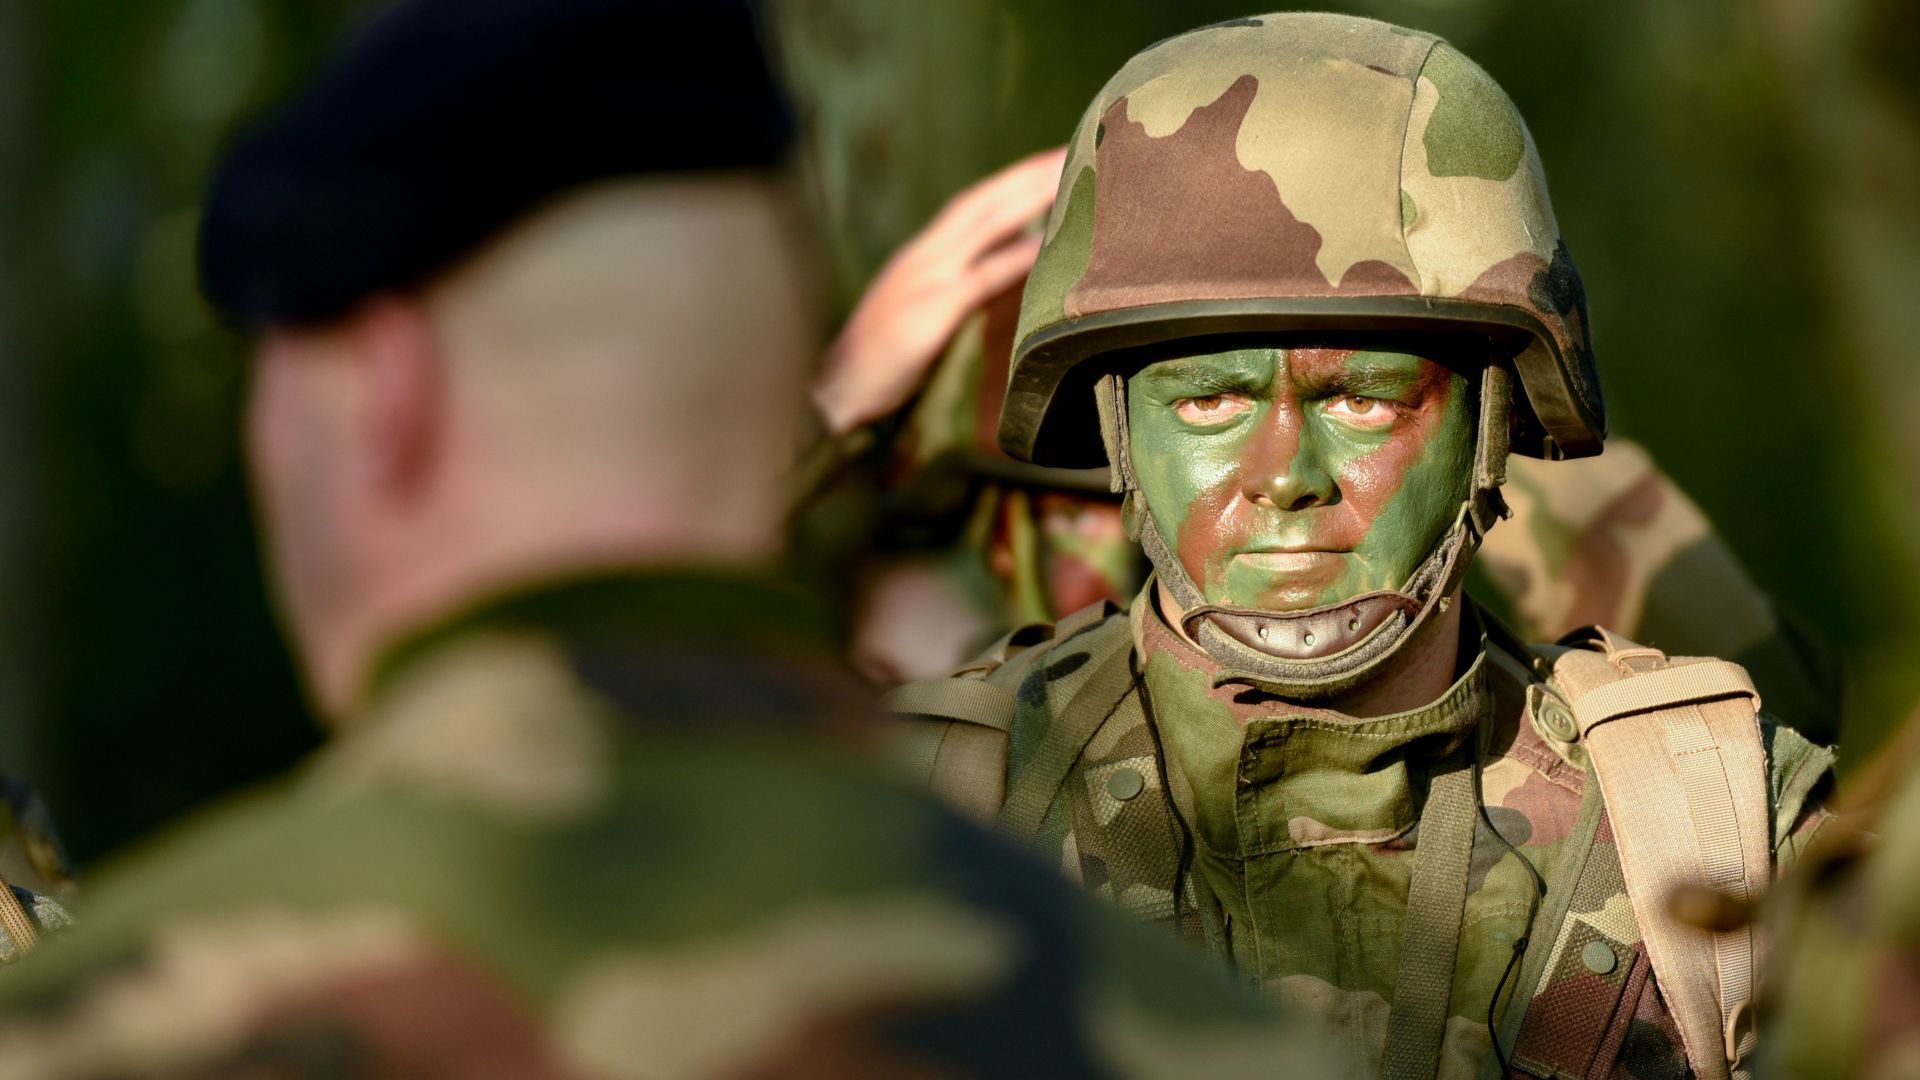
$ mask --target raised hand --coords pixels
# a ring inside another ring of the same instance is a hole
[[[968,316],[989,299],[1014,285],[1031,269],[1043,240],[1027,227],[1052,204],[1065,158],[1065,147],[1033,154],[983,179],[954,196],[928,224],[891,257],[869,287],[830,349],[813,391],[814,400],[832,434],[842,434],[896,411],[916,393],[938,355]]]

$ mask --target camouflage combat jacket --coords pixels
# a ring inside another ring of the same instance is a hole
[[[10,1078],[217,1075],[551,1077],[1092,1075],[1251,1074],[1305,1043],[1196,958],[1035,872],[1020,855],[853,754],[867,709],[806,629],[821,622],[791,593],[739,581],[633,577],[574,584],[517,597],[421,638],[397,653],[365,717],[292,777],[214,811],[99,875],[79,925],[0,983],[0,1071]]]
[[[1515,1075],[1652,1078],[1689,1075],[1687,1058],[1642,944],[1599,790],[1554,689],[1535,660],[1556,650],[1470,635],[1467,670],[1437,702],[1409,712],[1365,721],[1288,705],[1235,682],[1212,688],[1210,661],[1186,644],[1155,612],[1150,585],[1131,613],[1068,619],[1053,640],[1021,652],[999,826],[1127,913],[1207,940],[1248,985],[1330,1023],[1350,1054],[1379,1067],[1392,1000],[1411,872],[1418,855],[1417,812],[1429,770],[1446,754],[1463,748],[1477,754],[1482,802],[1439,1076],[1499,1074],[1488,1030],[1496,1028]],[[1830,772],[1830,754],[1765,716],[1776,863],[1785,864],[1826,817],[1811,798]]]

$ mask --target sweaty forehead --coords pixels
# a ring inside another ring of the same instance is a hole
[[[1422,379],[1444,377],[1449,366],[1418,353],[1385,346],[1331,345],[1276,346],[1235,347],[1217,351],[1186,353],[1146,365],[1137,376],[1155,382],[1170,380],[1206,383],[1223,377],[1264,382],[1281,377],[1296,382],[1318,383],[1342,376],[1365,376]]]

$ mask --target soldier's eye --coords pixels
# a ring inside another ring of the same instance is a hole
[[[1214,425],[1223,423],[1252,408],[1250,400],[1240,394],[1215,394],[1180,399],[1174,403],[1174,409],[1181,420],[1189,424],[1200,425]]]
[[[1374,429],[1390,426],[1398,416],[1398,411],[1389,400],[1359,395],[1343,395],[1327,402],[1325,409],[1329,415],[1342,422],[1354,427]]]

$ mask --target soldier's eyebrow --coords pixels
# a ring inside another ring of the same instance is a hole
[[[1162,391],[1176,390],[1185,396],[1206,396],[1231,393],[1252,394],[1264,388],[1265,380],[1242,365],[1224,364],[1217,360],[1175,360],[1161,362],[1143,371],[1136,377]]]
[[[1373,364],[1360,360],[1335,368],[1326,368],[1299,374],[1298,384],[1303,391],[1315,396],[1356,396],[1386,398],[1398,398],[1417,391],[1430,381],[1429,373],[1424,364],[1409,370],[1403,365],[1390,363]]]

